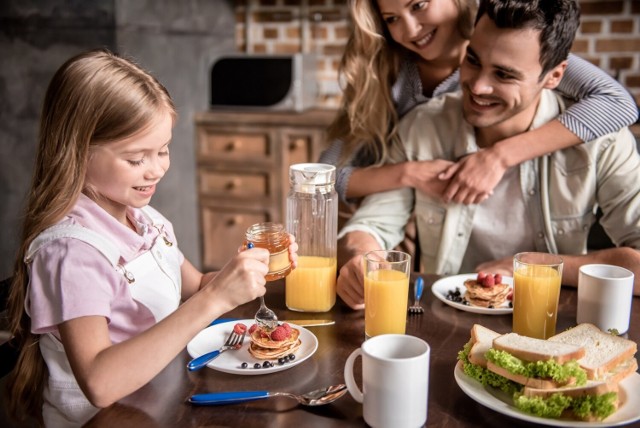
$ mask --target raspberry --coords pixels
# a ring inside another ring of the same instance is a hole
[[[237,334],[241,335],[245,333],[247,328],[244,324],[238,323],[236,323],[233,328],[233,331]]]
[[[256,329],[258,327],[257,324],[253,324],[249,329],[249,333],[252,334]]]
[[[289,335],[285,328],[281,326],[277,326],[271,333],[271,339],[275,341],[282,341],[286,339]]]
[[[482,283],[484,279],[487,275],[485,272],[478,272],[477,277],[477,281],[481,283]]]
[[[483,279],[482,284],[482,286],[485,287],[491,287],[495,285],[495,280],[493,276],[489,275],[488,275]]]
[[[280,325],[287,331],[287,334],[291,334],[290,333],[292,329],[292,328],[288,323],[284,323]]]
[[[495,284],[501,284],[502,282],[502,275],[498,273],[494,274]]]
[[[507,296],[506,299],[510,301],[514,300],[513,299],[513,290],[511,290]]]

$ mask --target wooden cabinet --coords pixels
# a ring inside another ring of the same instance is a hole
[[[326,128],[334,118],[335,112],[330,110],[310,110],[301,113],[293,112],[261,112],[209,111],[196,115],[197,155],[197,173],[199,200],[199,215],[201,239],[202,268],[206,271],[220,269],[241,245],[246,229],[253,224],[264,221],[285,222],[286,198],[289,189],[288,170],[291,164],[317,161],[321,152],[326,146]]]

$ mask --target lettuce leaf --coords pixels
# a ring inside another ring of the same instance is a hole
[[[578,386],[586,384],[587,379],[587,374],[579,365],[575,359],[563,364],[559,364],[551,359],[547,361],[526,362],[504,351],[498,350],[490,348],[484,356],[491,362],[505,369],[511,373],[533,378],[552,379],[560,383],[566,382],[571,378],[575,378]]]
[[[539,417],[548,418],[559,418],[564,410],[570,407],[572,399],[560,393],[556,393],[545,399],[541,397],[528,397],[521,394],[516,394],[514,397],[514,403],[515,407],[522,411]]]
[[[573,399],[572,408],[573,412],[580,418],[584,419],[590,416],[595,416],[597,419],[602,420],[615,412],[617,408],[616,404],[617,396],[616,392],[609,392],[598,396],[587,396],[577,397]]]
[[[481,383],[484,386],[490,386],[499,389],[508,394],[511,395],[522,390],[523,386],[502,376],[492,372],[481,366],[471,363],[468,358],[469,353],[473,345],[471,341],[469,341],[458,354],[458,360],[462,361],[464,373]]]

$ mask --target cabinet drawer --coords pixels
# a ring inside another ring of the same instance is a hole
[[[211,207],[202,207],[201,212],[201,220],[202,240],[203,246],[202,250],[203,268],[206,270],[219,269],[225,265],[233,255],[237,254],[238,249],[244,240],[246,230],[253,224],[266,221],[272,221],[271,216],[268,212],[251,212],[244,209],[235,211],[235,210],[218,209]]]
[[[270,155],[269,140],[268,135],[264,134],[238,133],[224,133],[204,131],[203,137],[199,139],[199,154],[204,157],[229,160],[245,160],[248,158],[263,158]]]
[[[208,170],[201,170],[199,174],[199,184],[201,193],[213,196],[221,196],[250,198],[267,196],[269,192],[269,176],[265,173],[234,173],[220,172]]]

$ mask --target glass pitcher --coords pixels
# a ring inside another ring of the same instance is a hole
[[[338,197],[334,187],[336,170],[332,165],[316,163],[304,163],[290,166],[289,177],[291,186],[287,199],[287,231],[295,236],[298,247],[298,266],[286,277],[286,305],[291,310],[307,312],[325,312],[331,309],[336,301],[337,236]]]

